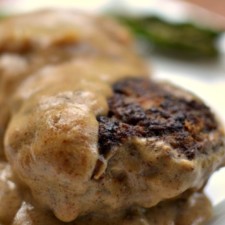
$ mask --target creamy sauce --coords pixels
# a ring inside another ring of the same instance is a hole
[[[1,36],[0,41],[0,48],[2,52],[7,52],[0,57],[0,107],[5,109],[0,112],[0,142],[4,141],[4,150],[9,164],[5,162],[1,174],[8,168],[13,170],[16,178],[13,182],[14,189],[8,184],[11,174],[7,180],[2,179],[2,186],[1,193],[6,199],[4,204],[0,203],[0,222],[6,225],[10,224],[14,225],[25,224],[34,225],[43,224],[48,225],[66,224],[60,221],[69,222],[79,217],[77,221],[70,223],[75,225],[90,224],[136,224],[162,224],[193,225],[200,224],[210,216],[210,205],[205,197],[197,193],[190,197],[185,198],[181,208],[177,208],[181,200],[165,203],[148,210],[142,207],[150,208],[165,200],[179,196],[188,189],[199,190],[207,180],[209,175],[224,162],[224,149],[222,145],[212,157],[206,156],[190,161],[179,156],[171,147],[162,142],[157,142],[151,139],[132,138],[122,150],[109,160],[101,172],[105,174],[105,178],[100,180],[91,178],[97,162],[101,157],[98,152],[98,123],[96,119],[97,115],[105,115],[108,111],[107,99],[112,93],[112,85],[115,81],[128,77],[148,77],[148,72],[144,64],[135,53],[129,36],[124,29],[110,21],[70,11],[46,11],[17,17],[1,22],[0,27]],[[117,180],[122,171],[130,171],[127,175],[127,186],[120,185]],[[126,210],[134,205],[138,205],[134,213],[126,217]],[[193,97],[189,94],[169,85],[168,88],[176,90],[188,98]],[[5,210],[7,204],[14,202],[8,216]],[[221,133],[216,132],[211,134],[213,140],[218,140]],[[145,170],[150,163],[152,171]],[[93,213],[100,216],[85,216]],[[4,161],[4,155],[2,150],[2,161]]]
[[[93,58],[99,61],[98,58],[108,59],[123,68],[123,72],[134,74],[136,73],[147,74],[147,70],[144,64],[135,53],[132,46],[132,41],[127,31],[112,21],[105,18],[99,18],[72,11],[44,11],[15,17],[2,21],[0,27],[0,50],[2,53],[0,59],[0,108],[2,109],[0,112],[0,150],[3,146],[2,139],[9,119],[10,107],[15,107],[14,103],[11,103],[10,98],[22,81],[31,76],[35,71],[39,71],[46,67],[55,65],[72,60],[81,58],[81,67],[88,70],[86,58]],[[106,71],[108,66],[112,72],[112,67],[105,63]],[[116,66],[113,70],[117,70]]]
[[[62,225],[66,224],[71,225],[85,225],[89,224],[96,225],[139,225],[170,225],[174,224],[179,225],[199,225],[210,218],[211,214],[211,205],[208,199],[201,193],[195,193],[188,197],[186,196],[179,199],[168,202],[163,203],[157,206],[150,209],[134,208],[128,212],[123,213],[112,216],[91,215],[82,217],[74,222],[68,223],[64,223],[59,221],[49,212],[43,212],[39,209],[31,204],[27,203],[23,203],[14,220],[12,225],[24,225],[24,222],[31,225]]]
[[[32,225],[63,225],[67,224],[72,225],[84,225],[88,224],[99,225],[114,225],[118,224],[125,225],[131,224],[138,225],[161,225],[163,224],[168,225],[172,224],[183,225],[200,225],[211,217],[211,204],[204,194],[200,193],[186,193],[177,199],[161,203],[157,206],[150,209],[145,209],[137,207],[126,211],[122,211],[118,214],[105,216],[99,214],[82,217],[74,222],[68,223],[64,223],[57,220],[53,214],[49,210],[45,210],[36,203],[30,195],[27,189],[23,189],[20,185],[18,186],[15,178],[12,173],[10,166],[6,163],[0,163],[0,196],[1,200],[0,209],[0,220],[2,225],[23,225],[27,224]]]

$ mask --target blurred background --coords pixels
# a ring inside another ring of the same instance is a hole
[[[98,14],[106,14],[113,17],[130,29],[136,39],[137,48],[149,64],[149,68],[155,79],[164,79],[169,80],[187,89],[192,91],[198,95],[217,112],[221,120],[225,124],[225,22],[225,0],[157,0],[72,0],[0,0],[0,16],[3,18],[17,13],[26,12],[42,8],[76,8],[92,12]],[[225,168],[214,174],[206,188],[206,191],[215,205],[225,198]]]

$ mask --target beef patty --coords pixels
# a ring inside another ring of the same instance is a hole
[[[219,123],[210,110],[202,101],[192,94],[171,84],[149,80],[144,76],[118,76],[124,78],[111,82],[114,79],[103,79],[100,72],[92,76],[84,73],[82,80],[74,75],[67,78],[72,80],[63,86],[60,79],[49,80],[55,84],[44,88],[40,91],[34,92],[31,96],[21,103],[22,105],[13,117],[8,127],[5,140],[6,154],[10,163],[23,183],[30,188],[35,199],[44,206],[52,210],[59,219],[66,222],[71,221],[80,216],[92,213],[105,216],[122,214],[126,210],[135,206],[145,208],[150,208],[167,199],[176,198],[188,190],[192,192],[201,190],[214,170],[222,166],[225,158],[225,145],[224,132]],[[34,76],[35,80],[41,83],[42,79],[53,74],[56,78],[66,76],[65,71],[76,71],[76,64],[68,63],[45,71],[45,77],[41,73]]]

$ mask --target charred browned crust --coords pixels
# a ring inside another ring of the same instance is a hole
[[[144,138],[155,137],[166,142],[179,152],[184,154],[190,160],[194,159],[197,152],[205,154],[207,142],[205,141],[210,132],[217,129],[217,123],[209,108],[202,102],[194,97],[190,100],[182,96],[178,96],[173,93],[173,91],[169,91],[164,85],[150,80],[129,78],[118,82],[113,85],[114,95],[108,99],[109,111],[107,116],[100,116],[96,119],[99,121],[99,150],[101,155],[105,156],[115,147],[125,143],[129,138],[136,137],[142,137]]]

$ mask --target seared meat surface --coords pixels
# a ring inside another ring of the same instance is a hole
[[[114,95],[108,99],[109,109],[108,116],[99,116],[98,120],[100,124],[99,131],[99,142],[100,154],[107,155],[110,150],[126,142],[129,138],[136,137],[148,138],[155,137],[159,140],[163,141],[191,160],[195,158],[196,154],[207,154],[207,146],[214,144],[207,138],[210,132],[216,131],[218,125],[213,115],[208,107],[197,98],[188,99],[182,96],[177,96],[173,94],[172,88],[168,91],[168,84],[159,84],[153,81],[137,78],[127,79],[115,83],[113,87]],[[222,142],[217,144],[222,145]]]

